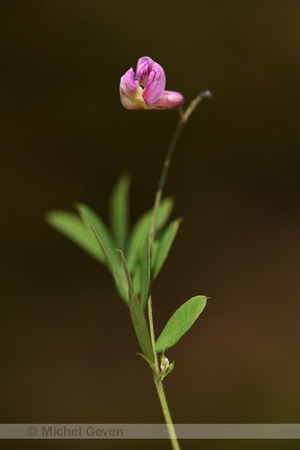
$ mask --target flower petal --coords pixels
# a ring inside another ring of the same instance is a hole
[[[125,108],[132,110],[139,110],[148,109],[142,95],[143,94],[143,90],[140,85],[138,80],[131,67],[121,78],[120,83],[120,98],[122,103]]]
[[[126,93],[131,92],[131,93],[135,91],[139,85],[139,82],[137,78],[134,73],[133,68],[130,68],[121,78],[121,84],[122,88]]]
[[[173,109],[177,108],[181,106],[184,100],[184,98],[181,93],[173,91],[164,91],[160,98],[149,106],[149,109]]]
[[[150,57],[146,56],[138,59],[136,74],[138,79],[140,83],[143,87],[145,86],[150,72],[154,63],[154,62]]]
[[[139,59],[137,66],[137,77],[141,85],[145,87],[143,93],[143,97],[148,107],[152,103],[159,99],[163,92],[165,87],[166,81],[165,73],[163,69],[158,63],[154,62],[151,58],[146,56]]]

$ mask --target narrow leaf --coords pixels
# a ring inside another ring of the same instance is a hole
[[[151,273],[150,266],[150,231],[146,236],[145,241],[140,250],[140,254],[133,273],[133,282],[134,288],[136,293],[140,295],[142,308],[143,310],[145,307],[147,302],[149,291]]]
[[[150,231],[146,237],[145,242],[141,250],[140,265],[139,264],[140,274],[140,282],[141,288],[140,292],[141,300],[141,306],[144,311],[148,298],[150,282],[150,276],[151,272],[150,267]]]
[[[129,290],[130,306],[130,310],[132,322],[135,330],[136,335],[142,350],[146,358],[152,363],[154,363],[154,357],[151,342],[149,331],[143,310],[142,311],[141,303],[138,297],[134,292],[133,285],[126,261],[124,255],[122,251],[118,250],[120,252],[123,264],[124,271],[127,279]]]
[[[153,210],[150,210],[141,217],[135,225],[130,235],[127,252],[127,263],[130,271],[132,272],[136,264],[139,257],[139,253],[141,247],[145,241],[147,235],[151,228],[152,222],[152,218]],[[175,201],[171,198],[165,198],[161,203],[158,211],[156,225],[156,230],[158,230],[164,226],[168,219],[171,213]]]
[[[128,230],[129,210],[129,206],[128,197],[129,193],[130,179],[127,174],[122,174],[115,186],[112,192],[110,200],[110,215],[111,227],[115,242],[117,247],[124,251],[127,237]]]
[[[111,261],[112,265],[116,264],[121,265],[117,254],[115,250],[115,244],[110,232],[102,220],[91,208],[84,204],[77,204],[75,205],[78,210],[82,220],[91,234],[93,234],[91,231],[90,226],[93,226],[105,249],[110,261]]]
[[[141,356],[150,366],[152,370],[153,369],[154,370],[155,369],[155,365],[154,362],[152,362],[149,360],[148,359],[143,353],[137,352],[137,355]]]
[[[112,270],[112,274],[114,278],[116,286],[121,297],[127,304],[128,302],[127,283],[123,273],[122,266],[119,259],[118,254],[115,249],[115,244],[110,232],[102,220],[91,208],[86,205],[82,204],[77,204],[76,206],[83,221],[86,225],[90,232],[92,232],[90,226],[94,227],[94,233],[102,249],[105,249],[105,255],[104,253],[105,262],[109,260]]]
[[[129,303],[127,284],[126,278],[123,275],[122,266],[114,261],[111,260],[109,255],[101,239],[92,225],[90,225],[91,231],[93,232],[96,239],[105,256],[107,265],[113,277],[118,291],[122,299],[127,303]]]
[[[101,249],[95,242],[94,238],[87,229],[85,225],[77,214],[72,212],[62,211],[57,210],[55,211],[51,211],[47,213],[45,218],[47,223],[74,242],[76,244],[82,249],[88,253],[94,258],[102,263],[106,261],[103,253]]]
[[[177,219],[170,223],[162,233],[155,240],[153,247],[152,268],[152,279],[154,279],[158,274],[162,266],[168,255],[170,249],[177,233],[181,220],[182,219]]]
[[[139,295],[141,294],[141,288],[142,290],[141,283],[141,267],[139,262],[137,262],[136,265],[135,269],[132,275],[132,279],[135,292]]]
[[[95,229],[93,225],[89,225],[89,226],[93,233],[105,257],[107,267],[113,276],[113,267],[105,249],[105,248],[100,238],[97,234]]]
[[[192,298],[179,307],[171,317],[164,328],[156,343],[156,350],[158,353],[163,351],[171,347],[185,334],[195,321],[203,310],[206,304],[207,297],[203,296],[197,296]]]
[[[173,370],[175,363],[175,361],[173,361],[169,366],[164,374],[164,378],[165,377]]]
[[[154,363],[154,357],[152,348],[151,343],[149,331],[145,316],[143,310],[142,310],[140,301],[137,295],[135,295],[131,298],[130,305],[130,311],[133,325],[141,348],[145,355],[148,360],[152,363]]]
[[[123,250],[116,249],[116,251],[120,253],[122,262],[123,268],[127,282],[129,291],[129,299],[135,295],[135,293],[132,281],[124,255],[122,251]]]

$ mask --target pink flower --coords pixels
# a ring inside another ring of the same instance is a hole
[[[136,74],[134,73],[133,68],[129,69],[121,78],[120,83],[120,95],[121,101],[124,107],[130,110],[157,109],[172,109],[180,107],[183,102],[183,97],[179,92],[169,91],[165,91],[166,78],[163,68],[149,57],[145,56],[138,60]]]

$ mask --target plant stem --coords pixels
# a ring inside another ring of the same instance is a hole
[[[162,383],[162,381],[161,380],[156,382],[156,386],[161,405],[165,420],[168,430],[170,438],[171,443],[173,450],[180,450],[180,447],[177,438],[175,430],[169,410],[165,395],[164,390]]]
[[[157,376],[159,373],[159,367],[158,362],[157,353],[155,350],[155,340],[154,329],[153,320],[152,303],[151,296],[150,294],[148,301],[148,313],[149,323],[151,342],[154,355],[155,372]]]
[[[180,119],[174,134],[169,145],[159,181],[158,188],[156,194],[153,212],[151,231],[151,243],[150,247],[152,247],[154,242],[155,234],[155,228],[158,210],[162,196],[163,191],[166,181],[171,160],[173,153],[177,143],[185,124],[196,107],[203,98],[211,98],[212,96],[211,91],[204,91],[199,94],[190,104],[184,113],[182,109],[179,109]]]
[[[210,91],[204,91],[197,96],[189,105],[185,112],[181,108],[179,109],[180,119],[174,134],[169,145],[160,178],[156,194],[153,212],[151,229],[150,234],[150,258],[152,258],[152,252],[155,235],[155,231],[157,216],[163,192],[167,177],[172,156],[177,143],[185,124],[196,107],[201,100],[206,97],[211,98],[211,94]],[[148,316],[152,349],[153,349],[154,359],[154,379],[157,391],[165,420],[168,430],[173,450],[181,450],[177,439],[175,429],[171,417],[164,390],[162,383],[162,379],[159,379],[159,367],[156,349],[155,346],[155,340],[153,318],[151,294],[149,295],[148,304]]]
[[[150,331],[151,340],[154,356],[155,369],[154,370],[154,380],[164,416],[173,450],[181,450],[177,439],[175,430],[170,413],[162,383],[162,380],[158,379],[159,372],[159,368],[157,354],[155,350],[155,341],[153,321],[153,317],[151,296],[149,296],[148,303],[148,311]]]
[[[172,156],[176,145],[185,123],[183,119],[184,115],[181,111],[180,119],[167,151],[166,157],[164,163],[161,174],[156,194],[153,212],[151,231],[151,248],[154,242],[155,234],[155,228],[158,210],[162,196],[163,191],[165,184],[169,168]]]

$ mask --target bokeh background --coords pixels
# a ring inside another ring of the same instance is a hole
[[[2,423],[161,423],[163,419],[149,368],[136,354],[139,349],[126,308],[117,296],[109,272],[44,223],[45,212],[52,209],[71,209],[74,201],[86,203],[108,220],[107,204],[110,191],[123,169],[132,174],[131,223],[152,206],[165,151],[178,119],[176,111],[136,112],[123,109],[118,94],[119,77],[146,54],[164,66],[168,89],[182,91],[187,103],[202,90],[210,89],[215,97],[200,104],[184,131],[174,157],[165,192],[176,197],[174,217],[185,217],[170,255],[153,288],[154,315],[157,335],[176,308],[193,295],[202,294],[211,297],[205,310],[188,334],[166,355],[176,362],[175,370],[166,380],[166,392],[175,423],[300,423],[300,325],[300,229],[299,196],[300,192],[299,87],[300,63],[300,1],[201,0],[136,2],[91,0],[12,0],[1,3],[0,19],[1,209],[1,353],[0,414]],[[5,448],[56,449],[139,449],[170,448],[168,441],[6,441]],[[182,448],[229,449],[299,449],[298,441],[184,441]]]

